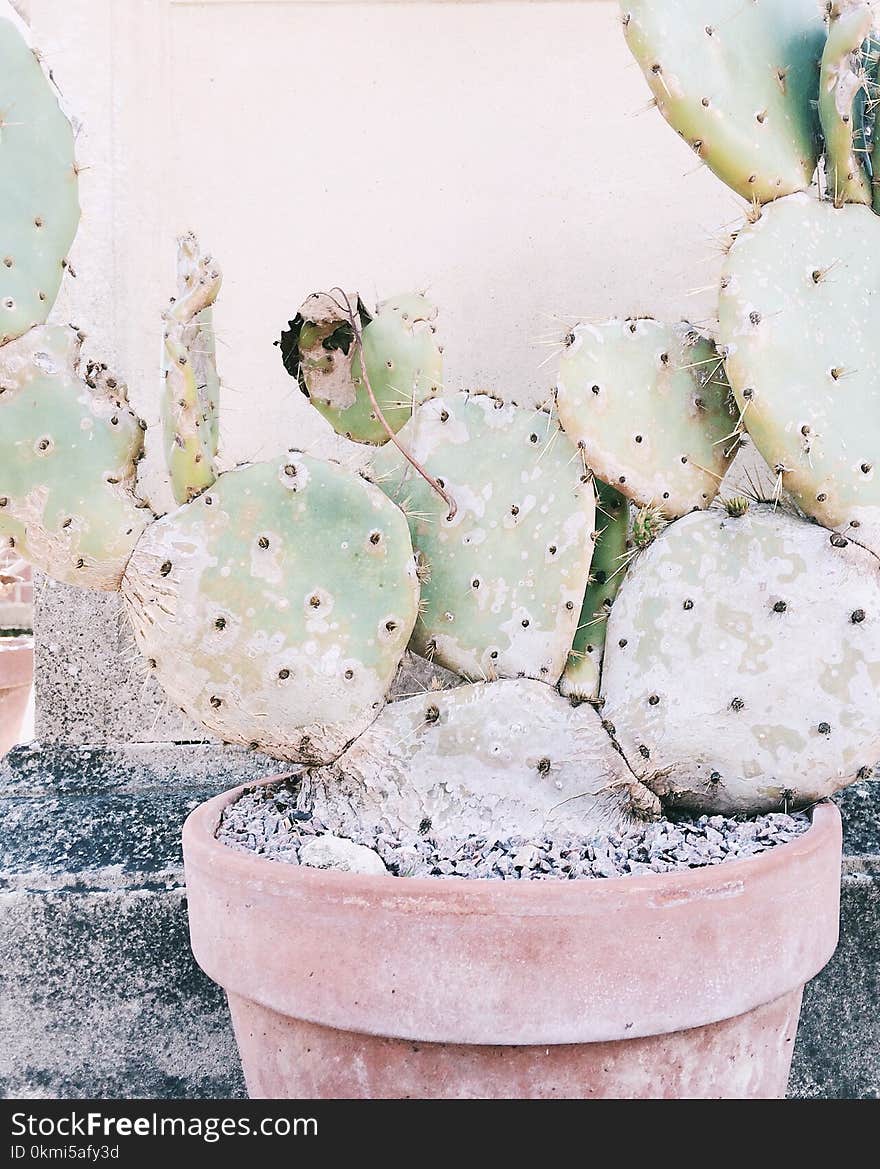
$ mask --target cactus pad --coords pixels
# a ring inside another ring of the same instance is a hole
[[[767,506],[753,505],[745,515],[730,518],[722,509],[690,515],[670,525],[632,567],[618,595],[610,620],[602,686],[603,714],[633,770],[660,796],[701,812],[758,812],[806,805],[850,783],[880,758],[880,709],[876,697],[880,676],[880,571],[874,556],[822,528]]]
[[[6,541],[35,566],[59,580],[81,586],[115,591],[132,550],[152,514],[134,495],[137,463],[143,452],[143,426],[128,406],[125,389],[101,367],[91,366],[79,375],[81,335],[71,328],[43,326],[0,348],[0,544]]]
[[[654,796],[635,779],[603,730],[599,715],[588,705],[574,708],[549,687],[526,679],[462,686],[389,704],[371,727],[348,750],[330,770],[312,773],[311,784],[318,809],[330,802],[335,817],[350,817],[358,823],[382,823],[449,836],[474,834],[525,835],[548,831],[588,833],[601,829],[620,830],[637,817],[652,818],[660,808]]]
[[[458,508],[450,521],[445,503],[390,443],[374,456],[373,471],[378,484],[408,514],[414,545],[423,565],[422,609],[411,648],[470,679],[486,680],[524,675],[555,684],[561,676],[577,628],[593,547],[591,537],[595,516],[594,493],[575,448],[548,414],[506,405],[488,395],[463,393],[441,396],[421,405],[400,435],[404,446],[451,495]]]
[[[567,665],[559,686],[562,695],[581,701],[598,700],[602,658],[609,612],[624,576],[627,547],[629,510],[626,498],[606,484],[596,481],[597,494],[596,541],[580,618]]]
[[[866,166],[869,156],[865,130],[864,108],[868,74],[862,54],[862,47],[871,30],[874,15],[868,3],[843,8],[838,4],[831,9],[829,33],[822,59],[818,108],[826,152],[825,171],[828,194],[838,208],[848,201],[872,205],[873,194],[870,175]]]
[[[367,380],[386,421],[395,434],[409,420],[414,406],[436,393],[442,384],[442,355],[433,335],[437,309],[421,295],[409,294],[383,301],[372,318],[358,296],[337,291],[311,295],[282,336],[280,344],[286,370],[299,381],[301,390],[338,433],[356,442],[381,445],[390,438],[378,418],[369,395]],[[349,306],[356,311],[362,333],[367,375],[365,379],[348,311]]]
[[[53,87],[24,36],[20,21],[5,4],[0,12],[0,345],[15,339],[34,326],[45,322],[59,291],[65,261],[79,222],[78,184],[72,127],[60,108]]]
[[[880,222],[867,206],[847,205],[839,209],[804,195],[796,195],[765,208],[759,221],[740,232],[729,254],[722,282],[719,335],[726,353],[726,366],[744,423],[761,454],[802,509],[828,527],[836,527],[880,553],[880,275]]]
[[[818,158],[815,109],[819,80],[819,63],[825,41],[825,28],[818,0],[642,0],[621,0],[627,44],[641,66],[662,115],[718,177],[749,201],[762,203],[810,186]]]
[[[588,466],[603,480],[640,505],[652,504],[670,518],[710,504],[732,459],[736,442],[723,363],[712,342],[687,323],[669,325],[647,318],[578,325],[569,336],[558,374],[557,401],[562,428],[581,449]]]
[[[198,722],[228,742],[253,745],[278,758],[309,763],[329,763],[377,717],[405,650],[417,612],[418,584],[406,520],[375,486],[341,467],[292,452],[280,461],[255,464],[222,474],[207,492],[152,525],[141,539],[124,577],[123,593],[138,645],[167,694]]]

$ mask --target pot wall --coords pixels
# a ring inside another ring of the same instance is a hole
[[[0,758],[19,740],[28,703],[33,676],[33,644],[29,641],[12,640],[7,645],[0,639]]]

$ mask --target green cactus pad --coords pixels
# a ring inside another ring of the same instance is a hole
[[[315,764],[332,762],[378,715],[405,650],[417,613],[418,584],[406,520],[375,486],[340,467],[292,451],[279,461],[255,464],[222,474],[211,489],[151,526],[140,541],[124,577],[123,594],[138,645],[167,694],[195,720],[227,742],[252,745],[279,759]]]
[[[413,407],[438,392],[442,384],[442,354],[434,336],[435,307],[419,294],[409,294],[383,301],[372,318],[358,296],[338,292],[311,295],[282,336],[280,344],[286,370],[299,381],[301,389],[337,433],[357,442],[382,446],[389,438],[372,405],[347,310],[349,304],[356,310],[362,332],[369,387],[394,434],[411,418]]]
[[[690,515],[670,525],[630,569],[611,614],[602,684],[603,714],[635,773],[653,790],[677,805],[702,812],[749,813],[805,806],[856,779],[880,757],[880,569],[874,556],[822,528],[767,506],[753,505],[745,515],[731,518],[721,509]]]
[[[819,64],[826,35],[820,5],[813,0],[643,0],[621,0],[627,44],[641,66],[662,115],[718,177],[749,201],[763,203],[810,186],[816,166],[818,150],[815,104],[818,92]]]
[[[125,389],[101,367],[91,366],[79,376],[80,335],[72,328],[42,326],[0,348],[0,545],[6,540],[22,557],[60,581],[103,590],[117,590],[132,549],[152,514],[134,495],[137,463],[143,452],[143,426],[128,406]]]
[[[581,701],[595,701],[599,696],[602,657],[604,649],[608,616],[623,579],[626,565],[629,510],[626,498],[614,489],[597,480],[597,505],[596,526],[597,536],[579,623],[566,667],[559,686],[562,695]]]
[[[450,493],[458,508],[450,521],[446,505],[392,444],[381,449],[372,460],[375,480],[409,517],[413,543],[423,563],[422,611],[413,638],[413,650],[472,680],[525,675],[556,685],[562,673],[577,627],[591,560],[596,501],[577,451],[549,415],[506,405],[488,395],[460,393],[435,398],[419,407],[399,436],[404,446]]]
[[[826,151],[825,167],[827,192],[837,207],[851,202],[871,205],[873,196],[871,181],[866,165],[868,154],[864,119],[858,116],[859,102],[863,104],[868,75],[862,49],[873,23],[873,14],[869,4],[859,4],[852,7],[834,6],[831,12],[828,37],[822,59],[818,108]]]
[[[0,15],[0,345],[45,322],[58,294],[65,261],[79,223],[78,183],[72,127],[60,108],[53,88],[23,34],[19,19]]]
[[[765,208],[759,221],[740,232],[729,254],[722,280],[719,337],[726,353],[726,366],[744,423],[761,454],[802,509],[828,527],[836,527],[880,553],[880,327],[880,222],[869,208],[851,204],[838,209],[805,195],[796,195]]]
[[[723,363],[712,342],[687,323],[669,325],[647,318],[578,325],[570,334],[558,375],[557,402],[562,426],[595,473],[639,505],[652,504],[670,518],[711,504],[737,445]]]
[[[202,256],[195,236],[188,234],[178,240],[178,295],[165,315],[164,362],[164,382],[162,398],[162,420],[165,455],[174,498],[178,504],[186,503],[214,483],[217,475],[220,382],[217,374],[216,349],[213,326],[213,306],[222,282],[220,269],[210,256]]]
[[[373,724],[330,769],[311,773],[310,784],[318,816],[329,804],[336,819],[356,825],[382,824],[445,836],[492,833],[496,837],[552,832],[624,831],[637,818],[654,818],[660,809],[657,799],[635,779],[602,727],[599,715],[587,704],[575,709],[552,688],[532,680],[520,679],[460,686],[452,690],[426,694],[389,704]]]

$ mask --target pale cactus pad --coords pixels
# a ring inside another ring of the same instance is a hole
[[[763,203],[810,186],[819,156],[815,106],[819,83],[819,63],[826,38],[822,7],[818,0],[622,0],[621,6],[627,43],[643,70],[661,114],[717,176],[749,201]]]
[[[868,63],[861,51],[874,23],[870,4],[852,4],[845,0],[831,6],[828,37],[822,59],[818,107],[825,144],[825,175],[828,194],[837,207],[850,201],[872,205],[872,188],[867,166],[869,144],[866,137],[866,110]]]
[[[726,355],[726,366],[744,424],[766,462],[806,513],[880,552],[880,469],[876,466],[880,449],[880,221],[867,206],[847,205],[841,208],[798,194],[764,209],[759,221],[740,232],[730,252],[722,280],[719,336]]]
[[[59,106],[55,91],[27,40],[22,23],[5,0],[0,0],[0,345],[18,337],[37,324],[44,324],[57,296],[67,255],[79,224],[78,181],[72,127]]]
[[[632,768],[646,784],[673,804],[706,812],[755,812],[803,806],[828,795],[869,771],[880,755],[880,567],[872,555],[825,529],[769,507],[753,505],[744,515],[732,517],[720,509],[688,516],[670,525],[635,562],[618,595],[610,618],[602,687],[603,714]]]
[[[143,536],[126,573],[122,591],[138,644],[167,694],[198,722],[228,742],[252,745],[278,758],[311,763],[330,763],[379,713],[408,642],[417,611],[418,587],[406,520],[375,486],[338,466],[293,451],[279,461],[255,464],[222,474],[214,486],[193,501],[155,523]]]
[[[560,363],[557,386],[557,402],[562,428],[581,449],[587,464],[600,478],[640,505],[652,505],[671,518],[710,505],[738,444],[722,360],[711,341],[686,322],[671,325],[649,318],[613,319],[600,325],[582,324],[573,329]]]
[[[422,608],[411,646],[418,653],[474,681],[524,675],[555,684],[561,676],[577,628],[593,549],[594,492],[578,452],[549,414],[507,405],[489,395],[463,393],[440,396],[422,405],[399,436],[404,445],[451,496],[457,508],[451,519],[447,505],[390,443],[373,459],[373,473],[380,486],[407,514],[422,573]]]
[[[154,518],[135,494],[136,469],[143,452],[143,426],[127,404],[125,387],[101,366],[91,365],[80,372],[81,335],[69,327],[41,326],[0,348],[0,545],[7,543],[38,568],[63,581],[85,587],[112,590],[118,589],[126,563],[144,527]]]

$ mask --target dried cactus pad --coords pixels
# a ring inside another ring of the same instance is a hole
[[[595,701],[599,695],[601,668],[608,619],[612,605],[624,577],[628,535],[629,509],[626,498],[606,484],[596,481],[597,495],[596,542],[580,618],[569,658],[559,688],[562,695],[582,701]]]
[[[312,763],[329,763],[378,716],[407,644],[417,612],[418,586],[406,520],[375,486],[338,466],[292,452],[280,461],[255,464],[224,473],[206,493],[152,525],[141,540],[125,574],[123,593],[138,645],[167,694],[198,722],[227,742],[252,745],[280,759]]]
[[[603,679],[604,714],[634,771],[660,796],[703,812],[758,812],[808,804],[850,783],[880,758],[880,568],[872,555],[823,528],[777,510],[753,505],[745,515],[734,518],[719,510],[690,515],[673,524],[639,557],[620,590],[610,619]]]
[[[76,233],[80,214],[72,128],[59,106],[53,87],[23,34],[20,20],[0,10],[0,345],[18,337],[32,327],[45,322],[57,296],[63,273],[63,265]]]
[[[647,318],[625,320],[615,319],[600,325],[580,324],[572,331],[558,373],[557,402],[562,428],[583,451],[586,462],[598,476],[638,504],[655,506],[670,518],[710,504],[733,457],[736,442],[723,363],[712,342],[687,323],[671,325]]]
[[[601,829],[621,829],[638,817],[651,818],[659,811],[658,801],[631,773],[603,729],[598,714],[588,705],[574,708],[551,688],[535,681],[523,679],[461,686],[453,690],[421,695],[388,705],[375,722],[328,771],[312,773],[311,781],[318,808],[331,804],[335,814],[359,823],[382,823],[445,835],[528,835],[551,830],[589,833]]]
[[[450,521],[446,504],[390,443],[374,456],[373,473],[380,486],[408,515],[414,545],[422,563],[422,611],[414,632],[412,649],[473,681],[524,675],[555,684],[562,673],[577,626],[591,559],[595,504],[591,482],[583,480],[583,466],[577,451],[548,414],[506,405],[488,395],[463,393],[440,396],[422,405],[399,436],[406,449],[449,491],[458,508]]]
[[[660,112],[716,175],[746,199],[762,203],[810,186],[818,158],[815,104],[818,95],[819,65],[826,34],[820,4],[811,0],[621,0],[627,44],[643,70]]]
[[[0,348],[0,545],[7,540],[22,557],[60,581],[103,590],[118,590],[126,563],[144,527],[154,516],[134,495],[137,463],[143,452],[143,426],[127,404],[125,387],[100,367],[89,366],[82,377],[79,371],[81,336],[72,328],[41,326]]]
[[[335,292],[311,295],[282,336],[280,344],[285,367],[297,379],[303,392],[337,433],[357,442],[382,446],[389,438],[377,415],[367,389],[367,380],[386,422],[396,434],[409,419],[414,406],[436,393],[442,384],[442,354],[433,333],[437,309],[420,294],[406,294],[382,302],[372,318],[357,295]],[[356,311],[362,332],[367,378],[365,380],[348,313],[348,305]]]
[[[880,552],[880,348],[880,222],[869,208],[851,204],[836,210],[832,204],[798,194],[764,209],[760,221],[740,232],[729,255],[723,278],[720,306],[720,339],[726,352],[727,370],[745,425],[761,454],[782,479],[782,484],[803,510],[829,527],[843,527],[847,534]]]

